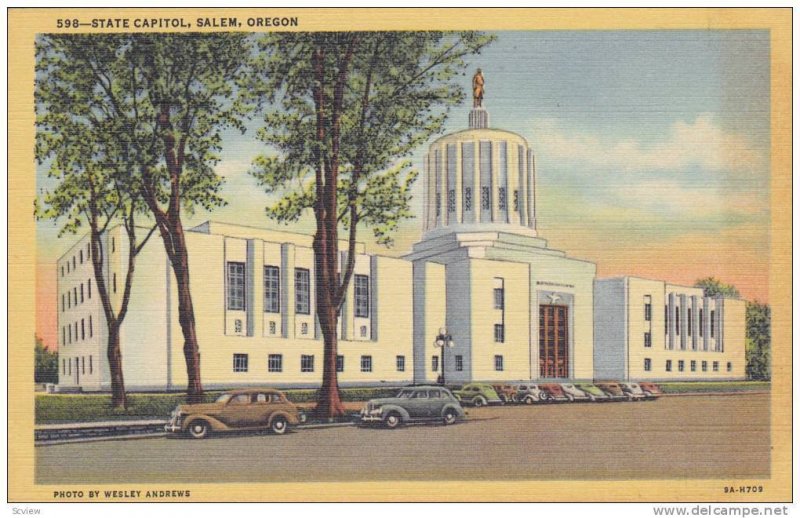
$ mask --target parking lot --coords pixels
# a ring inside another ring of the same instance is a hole
[[[36,482],[42,484],[85,483],[328,481],[380,480],[710,478],[756,477],[769,475],[769,394],[738,394],[718,396],[667,397],[654,401],[627,403],[585,403],[495,407],[470,409],[467,421],[453,426],[429,425],[406,426],[393,431],[379,428],[343,427],[302,430],[282,436],[264,435],[220,435],[204,440],[163,438],[56,445],[36,448]]]

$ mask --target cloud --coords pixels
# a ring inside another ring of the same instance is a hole
[[[677,121],[672,124],[665,139],[656,143],[645,143],[637,139],[625,139],[615,140],[585,133],[566,132],[555,119],[540,119],[533,122],[533,144],[538,154],[550,162],[566,163],[599,169],[608,169],[624,172],[644,172],[682,171],[698,168],[711,172],[725,172],[737,174],[752,174],[754,169],[761,170],[766,166],[766,155],[754,146],[745,135],[727,132],[716,124],[711,114],[699,114],[693,122]]]

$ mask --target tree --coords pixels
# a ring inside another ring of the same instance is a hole
[[[335,417],[345,413],[339,397],[336,369],[338,315],[354,269],[358,225],[370,228],[379,243],[389,246],[399,222],[409,217],[410,187],[417,175],[406,159],[413,150],[441,130],[450,107],[463,101],[464,91],[457,81],[465,66],[464,58],[479,52],[492,38],[475,32],[447,33],[437,32],[270,33],[259,41],[261,54],[256,67],[259,73],[250,91],[272,103],[258,137],[279,153],[258,157],[251,171],[268,193],[281,198],[267,209],[268,216],[282,222],[296,221],[307,209],[313,212],[316,223],[314,241],[316,310],[324,342],[323,378],[316,409],[318,416]],[[339,266],[339,227],[347,232],[348,247],[345,265]]]
[[[739,291],[735,286],[725,283],[714,277],[706,277],[695,282],[694,286],[704,290],[704,295],[708,297],[715,297],[720,295],[724,297],[738,299],[741,297]]]
[[[58,383],[58,354],[45,346],[42,340],[39,336],[35,336],[35,362],[34,381],[37,383]]]
[[[757,302],[747,301],[746,313],[747,345],[746,349],[747,365],[747,375],[749,379],[764,380],[769,380],[771,376],[770,368],[771,354],[770,350],[771,342],[771,314],[769,305]]]
[[[35,92],[37,116],[36,157],[40,164],[49,160],[48,176],[59,181],[52,190],[43,190],[42,196],[36,200],[36,217],[63,221],[59,234],[75,233],[85,225],[90,228],[90,253],[96,285],[108,330],[107,355],[111,380],[112,407],[123,408],[127,406],[120,345],[120,329],[127,313],[134,276],[136,257],[152,234],[154,228],[139,242],[136,233],[136,215],[141,214],[143,207],[132,171],[130,157],[131,141],[125,118],[117,117],[103,87],[102,75],[119,74],[121,64],[115,54],[123,42],[116,36],[73,36],[45,35],[37,41],[37,78]],[[103,236],[114,223],[123,225],[128,238],[127,269],[122,297],[116,308],[112,302],[105,274]]]

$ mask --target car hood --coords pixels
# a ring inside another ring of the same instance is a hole
[[[400,404],[403,402],[410,400],[407,398],[380,398],[376,399],[372,399],[367,402],[367,404],[372,404],[373,406],[377,406],[391,404]]]
[[[206,414],[214,412],[218,412],[222,409],[224,405],[217,403],[200,403],[196,404],[183,404],[178,407],[179,411],[185,413],[195,413]]]

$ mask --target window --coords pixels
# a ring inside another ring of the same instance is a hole
[[[455,190],[451,188],[448,192],[448,212],[450,213],[454,213],[456,209],[456,199]]]
[[[91,243],[87,243],[87,262],[91,257]]]
[[[280,271],[279,267],[273,266],[264,266],[264,312],[279,313],[280,311]]]
[[[71,308],[72,302],[71,296],[69,290],[68,290],[66,294],[67,303],[67,307],[70,308]]]
[[[93,335],[93,328],[92,321],[92,317],[90,314],[89,319],[89,337],[91,338]]]
[[[354,276],[354,290],[355,316],[358,317],[365,318],[369,317],[370,304],[369,297],[370,290],[369,283],[369,277],[365,275],[357,275]]]
[[[73,290],[74,305],[78,306],[77,305],[78,303],[77,288],[78,287],[74,287]]]
[[[269,333],[273,335],[276,334],[277,330],[276,322],[274,321],[270,321],[269,324]]]
[[[64,267],[62,264],[61,269],[61,277],[65,276],[64,275]]]
[[[86,369],[85,368],[85,356],[82,356],[81,359],[81,373],[84,374],[85,374]]]
[[[712,364],[712,368],[713,372],[718,372],[719,370],[719,363],[718,361],[714,361]]]
[[[690,363],[690,371],[692,372],[696,372],[697,363],[696,360],[691,360]]]
[[[500,310],[504,309],[504,288],[494,288],[494,308]]]
[[[703,372],[707,372],[707,361],[702,361],[701,366],[702,373]]]
[[[91,283],[91,279],[88,279],[87,282],[87,298],[90,299],[91,299],[92,294]]]
[[[490,187],[481,187],[481,204],[482,210],[486,211],[491,208]]]
[[[463,356],[461,355],[455,355],[455,370],[461,372],[459,371],[463,371]]]
[[[672,370],[672,360],[666,360],[666,366],[665,368],[667,372],[671,372]]]
[[[314,372],[314,355],[301,355],[301,372]]]
[[[83,253],[82,248],[79,252],[79,260],[80,264],[83,264],[84,260],[83,257]]]
[[[115,252],[115,239],[116,238],[112,237],[111,244],[111,251],[112,253]]]
[[[301,335],[307,335],[308,333],[308,323],[304,322],[302,323],[301,324]]]
[[[360,326],[360,337],[364,338],[367,337],[367,326]]]
[[[680,330],[680,308],[676,306],[675,311],[675,329],[676,335],[680,335],[681,331]]]
[[[66,345],[66,330],[64,326],[62,326],[62,344],[65,345]]]
[[[684,360],[679,360],[678,363],[678,370],[679,372],[683,372],[684,371],[684,367],[685,365]]]
[[[507,205],[506,188],[502,187],[501,186],[498,190],[498,206],[499,210],[505,210],[507,209]]]
[[[235,319],[234,322],[234,332],[237,333],[242,333],[243,329],[243,324],[241,319]]]
[[[497,343],[503,343],[504,341],[504,325],[502,324],[495,324],[494,327],[494,341]]]
[[[336,371],[339,372],[344,372],[344,361],[345,359],[343,355],[337,355],[336,360]]]
[[[70,262],[68,261],[66,263],[67,271],[68,275],[70,272]]]
[[[365,355],[361,356],[361,372],[372,372],[372,356],[368,355]]]
[[[77,319],[74,323],[74,331],[75,341],[79,340],[78,339],[78,322]]]
[[[669,334],[669,328],[668,324],[669,320],[669,309],[667,305],[665,305],[664,317],[665,327],[665,334]]]
[[[116,293],[117,291],[117,277],[116,273],[113,273],[113,292]]]
[[[268,357],[268,372],[282,372],[282,354],[269,354]]]
[[[81,283],[80,288],[80,298],[82,304],[84,301],[84,285],[85,284]]]
[[[76,260],[75,256],[73,256],[72,261],[72,269],[75,270],[76,270]],[[77,357],[76,360],[77,362]]]
[[[85,340],[85,323],[84,319],[81,319],[81,340]]]
[[[439,357],[437,356],[432,356],[431,369],[432,371],[437,372],[439,369]]]
[[[699,309],[699,336],[702,337],[704,336],[704,316],[703,309]]]
[[[65,298],[64,294],[62,294],[62,312],[64,312],[66,307]]]
[[[295,295],[296,313],[301,314],[310,314],[310,275],[308,269],[295,268]]]
[[[514,189],[513,194],[513,201],[514,211],[519,212],[520,210],[520,206],[519,191]]]
[[[503,356],[501,355],[495,355],[494,358],[494,362],[495,370],[498,371],[503,371],[504,369],[503,360]]]
[[[727,362],[726,368],[728,373],[732,371],[732,362]]]
[[[649,358],[645,358],[644,361],[644,371],[651,371],[651,359]]]
[[[464,191],[464,212],[468,212],[472,211],[472,187],[466,187]]]
[[[90,355],[89,358],[89,373],[92,374],[93,372],[93,356]]]
[[[68,330],[68,334],[69,342],[71,345],[72,341],[72,326],[70,325],[67,326]]]
[[[648,302],[644,304],[644,320],[647,321],[651,321],[652,319],[652,307],[651,303]]]
[[[248,372],[248,354],[233,354],[233,372]]]
[[[711,338],[714,338],[715,334],[715,311],[711,309],[710,314],[710,334]]]
[[[438,218],[441,214],[441,200],[439,191],[437,189],[436,196],[436,215]]]
[[[644,335],[644,347],[648,348],[652,346],[651,332],[645,332]]]
[[[399,372],[404,372],[405,370],[405,356],[396,356],[396,370]]]
[[[227,262],[227,310],[237,310],[241,311],[245,310],[245,264],[240,262]]]

